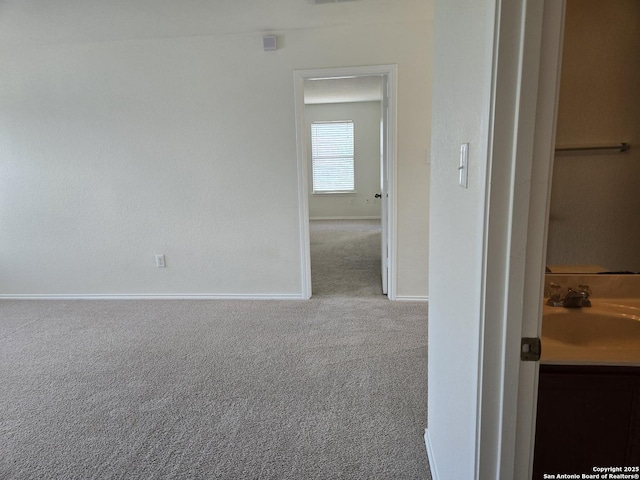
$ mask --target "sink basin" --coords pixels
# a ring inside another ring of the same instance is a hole
[[[628,347],[634,344],[640,346],[640,308],[610,302],[589,308],[571,309],[545,307],[542,328],[542,337],[573,346],[614,349]]]

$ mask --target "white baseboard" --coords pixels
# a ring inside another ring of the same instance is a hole
[[[425,441],[426,452],[429,464],[431,475],[432,480],[438,480],[439,478],[437,471],[435,460],[431,443],[428,431],[428,429],[425,429],[424,439]]]
[[[308,220],[314,221],[312,220],[381,220],[381,216],[328,216],[326,217],[312,217]]]
[[[430,297],[426,296],[409,296],[395,295],[397,296],[393,299],[396,301],[407,301],[424,302],[428,302]]]
[[[80,300],[84,299],[89,300],[117,300],[166,299],[184,299],[189,300],[200,299],[223,300],[307,300],[302,294],[0,294],[0,300],[40,300]],[[392,300],[401,301],[428,302],[428,296],[397,296]]]
[[[301,294],[194,294],[107,294],[11,294],[0,294],[0,300],[104,300],[142,300],[146,299],[153,300],[197,300],[201,299],[220,300],[305,300]]]

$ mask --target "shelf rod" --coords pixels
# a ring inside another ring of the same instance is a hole
[[[630,150],[631,146],[627,143],[621,143],[617,145],[599,146],[570,147],[558,147],[554,150],[557,152],[573,152],[582,151],[605,150],[616,150],[620,152],[625,152]]]

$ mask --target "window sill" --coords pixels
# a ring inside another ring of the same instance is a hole
[[[326,195],[353,195],[357,193],[355,190],[353,191],[328,191],[316,192],[312,192],[312,195],[321,195],[319,196]]]

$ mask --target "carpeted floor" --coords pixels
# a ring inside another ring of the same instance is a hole
[[[382,295],[381,280],[381,229],[379,220],[318,220],[310,222],[312,293],[314,297],[329,296],[373,297]]]
[[[79,301],[0,301],[0,479],[187,479],[430,479],[423,440],[426,417],[426,304],[388,301],[381,295],[323,293],[320,281],[318,295],[309,301],[213,301],[209,300]]]

